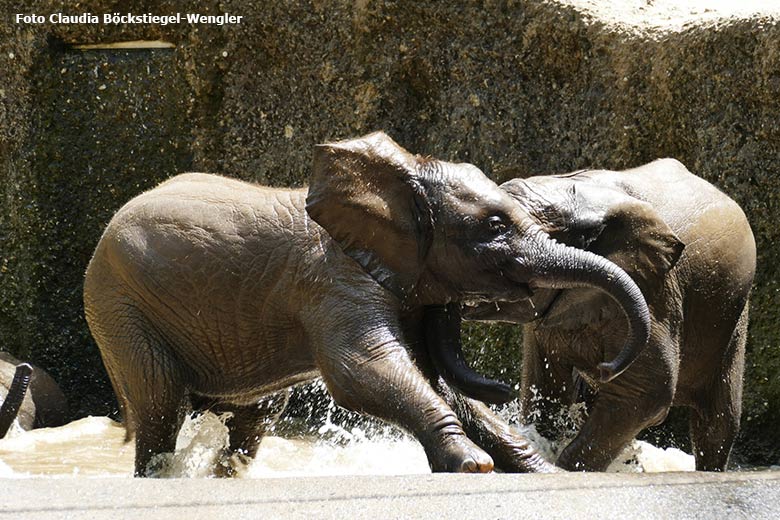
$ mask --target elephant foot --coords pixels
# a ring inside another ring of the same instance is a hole
[[[594,471],[583,462],[570,459],[568,456],[567,458],[563,452],[556,462],[556,465],[566,471],[573,472]]]
[[[492,471],[494,466],[492,458],[465,436],[466,435],[447,435],[428,458],[433,472],[480,473],[488,473]]]
[[[513,430],[507,429],[493,436],[483,435],[479,438],[483,441],[482,446],[493,456],[498,470],[507,473],[555,473],[565,471],[549,461],[540,453],[529,439]]]
[[[579,443],[575,440],[563,450],[556,461],[558,467],[571,472],[604,472],[615,457],[606,454],[594,443],[593,449],[587,451],[588,456],[584,456],[582,450],[578,450]]]
[[[566,472],[566,469],[559,467],[545,459],[544,457],[534,450],[530,450],[524,445],[523,447],[517,448],[511,456],[507,457],[505,461],[498,465],[499,469],[508,473],[559,473]]]

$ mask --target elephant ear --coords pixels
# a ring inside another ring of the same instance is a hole
[[[423,160],[405,150],[384,133],[376,132],[360,138],[319,145],[315,149],[306,207],[310,217],[326,230],[330,236],[380,284],[402,299],[413,293],[433,237],[433,213],[418,172],[419,166]]]
[[[577,208],[575,214],[582,215],[582,221],[603,229],[589,247],[590,250],[607,258],[625,270],[634,280],[648,299],[659,292],[667,274],[676,264],[682,254],[685,246],[669,226],[650,204],[615,188],[576,182],[575,189]]]

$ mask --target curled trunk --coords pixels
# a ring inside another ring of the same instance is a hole
[[[621,351],[613,360],[601,363],[597,366],[601,382],[608,382],[626,370],[646,346],[650,333],[650,313],[640,289],[625,271],[607,259],[591,252],[558,243],[545,234],[539,239],[544,253],[540,255],[534,267],[537,277],[530,286],[558,289],[581,287],[597,288],[605,292],[618,303],[628,321],[628,332],[626,341]]]
[[[531,288],[543,288],[562,289],[585,287],[597,288],[604,291],[616,301],[625,315],[629,324],[627,339],[621,351],[613,360],[601,363],[597,366],[601,382],[607,382],[618,376],[629,367],[646,345],[650,335],[650,313],[640,289],[625,271],[607,259],[591,252],[558,243],[538,228],[531,236],[531,252],[527,258],[517,258],[518,272],[525,272]],[[451,309],[452,305],[446,309],[433,308],[426,313],[426,342],[431,356],[439,371],[449,384],[467,396],[491,403],[506,402],[512,398],[511,389],[505,384],[485,378],[468,367],[463,357],[460,341],[460,315]]]

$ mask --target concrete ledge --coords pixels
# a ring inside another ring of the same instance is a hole
[[[659,518],[694,519],[702,518],[757,519],[780,518],[780,471],[720,474],[688,473],[647,474],[471,475],[436,474],[427,476],[337,477],[289,479],[235,480],[178,479],[172,480],[110,479],[6,479],[0,486],[0,518],[42,519],[47,518],[184,518],[191,520],[202,518],[375,518]]]

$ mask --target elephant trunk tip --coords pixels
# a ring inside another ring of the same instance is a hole
[[[598,363],[597,368],[599,374],[599,378],[602,383],[607,383],[619,376],[633,363],[640,353],[642,348],[647,344],[649,338],[649,334],[638,334],[639,338],[644,339],[638,341],[635,339],[629,343],[635,343],[641,347],[633,349],[625,348],[616,358],[609,362]]]
[[[22,363],[18,365],[17,364],[15,374],[19,374],[19,377],[31,377],[33,369],[29,363]]]

